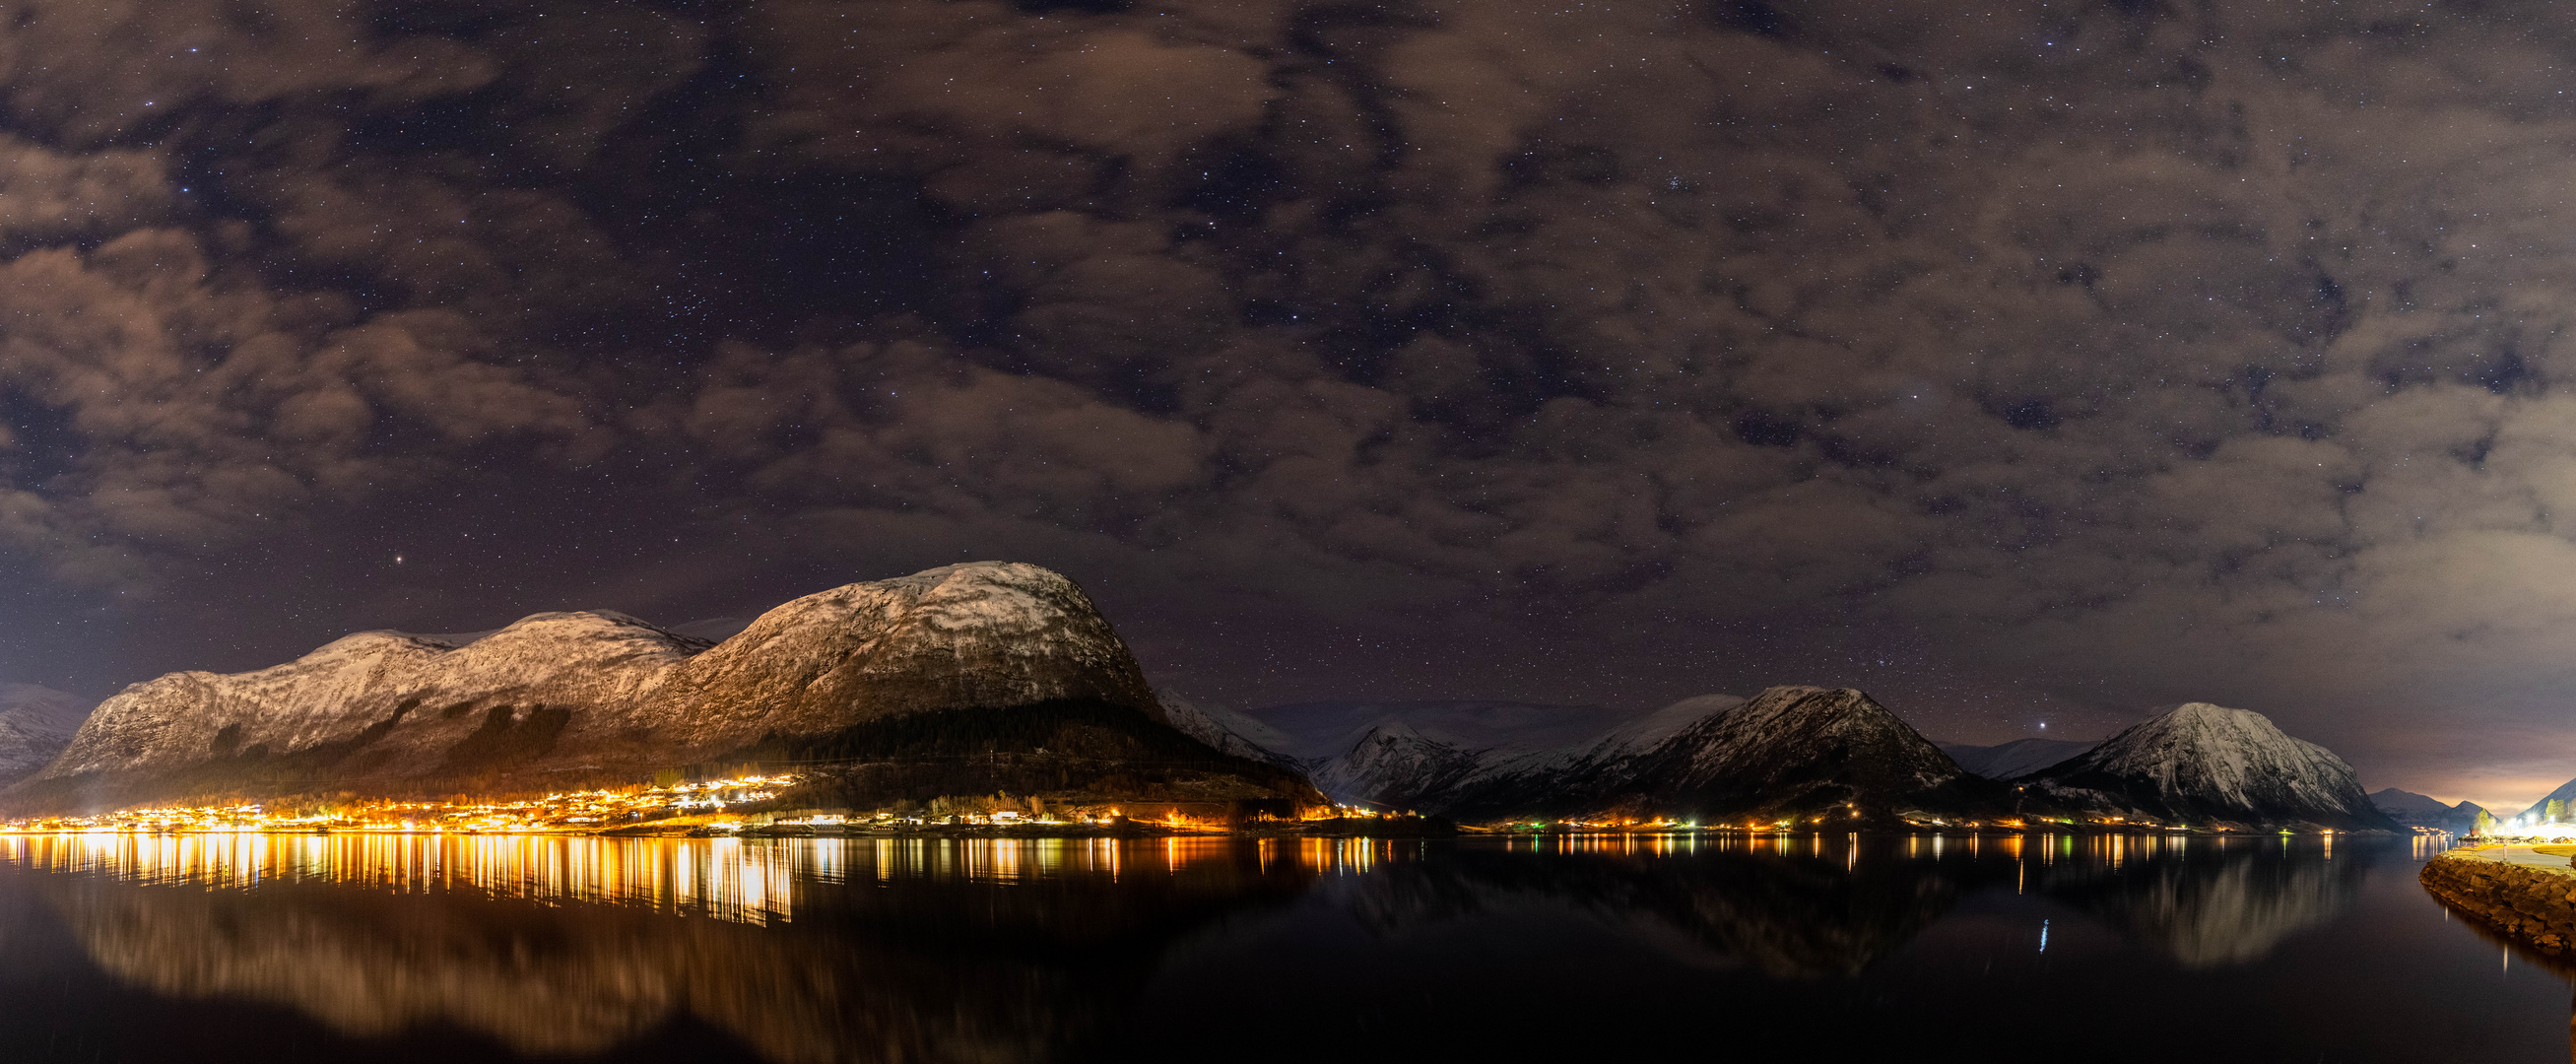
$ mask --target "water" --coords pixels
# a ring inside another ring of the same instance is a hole
[[[669,840],[346,836],[0,837],[0,1058],[12,1061],[902,1061],[1630,1059],[1873,1061],[2564,1061],[2570,1056],[2570,982],[2559,970],[2452,918],[2416,884],[2424,842],[2256,838],[1706,838],[1643,836],[1413,842],[1314,840]]]

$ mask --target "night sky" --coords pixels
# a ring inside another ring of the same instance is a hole
[[[2041,6],[1795,3],[1013,3],[871,0],[653,4],[31,0],[0,25],[0,677],[98,696],[169,670],[260,668],[355,630],[478,631],[548,608],[615,608],[667,624],[754,613],[798,594],[966,559],[1038,561],[1085,584],[1161,683],[1206,702],[1475,697],[1632,707],[1791,682],[1862,686],[1935,738],[2096,737],[2187,698],[2255,709],[2356,763],[2365,783],[2515,805],[2576,774],[2576,426],[2576,23],[2541,5],[2103,2]]]

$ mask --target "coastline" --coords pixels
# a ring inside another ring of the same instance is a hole
[[[2568,863],[2576,847],[2486,846],[2450,850],[2427,861],[2418,879],[2437,900],[2521,944],[2552,955],[2564,955],[2576,946],[2576,867]]]
[[[1680,825],[1551,825],[1544,829],[1449,823],[1433,818],[1386,817],[1298,822],[1282,821],[1240,825],[1180,824],[1148,820],[1113,823],[935,824],[885,826],[811,827],[801,824],[744,824],[738,827],[701,823],[650,823],[615,827],[535,825],[481,828],[339,826],[311,827],[272,826],[34,828],[0,825],[0,837],[184,837],[258,835],[280,837],[351,837],[456,836],[677,839],[973,839],[1314,838],[1538,838],[1584,836],[1647,836],[1729,838],[1799,838],[1817,835],[1882,837],[2026,839],[2041,837],[2143,836],[2198,839],[2397,838],[2406,833],[2379,831],[2218,831],[2084,825],[2014,828],[1866,828],[1825,831],[1692,827]],[[2576,868],[2569,868],[2570,886],[2576,888]]]

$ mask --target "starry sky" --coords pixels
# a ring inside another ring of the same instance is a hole
[[[2513,805],[2576,774],[2576,523],[2576,261],[2576,22],[2541,4],[2083,2],[2062,4],[823,0],[466,3],[444,0],[27,0],[0,31],[0,678],[100,696],[167,670],[263,667],[355,630],[476,631],[543,609],[614,608],[668,624],[752,614],[795,595],[954,561],[1002,557],[1056,566],[1090,589],[1162,685],[1238,707],[1325,698],[1491,698],[1628,707],[1787,682],[1861,686],[1935,738],[2098,737],[2183,699],[2253,708],[2356,763],[2365,783]]]

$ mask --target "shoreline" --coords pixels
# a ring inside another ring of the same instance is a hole
[[[2515,942],[2553,956],[2563,956],[2576,946],[2576,866],[2569,865],[2576,846],[2490,845],[2449,850],[2427,861],[2418,880],[2439,902]]]
[[[2071,836],[2113,836],[2218,839],[2352,838],[2373,840],[2412,837],[2409,833],[2381,831],[2218,831],[2141,828],[2090,830],[2061,825],[2044,828],[1905,829],[1877,828],[1811,831],[1663,826],[1508,829],[1463,825],[1453,828],[1411,825],[1377,830],[1342,825],[1312,830],[1292,826],[1227,828],[1165,825],[1147,822],[1122,825],[928,825],[894,829],[810,830],[797,827],[753,826],[728,831],[700,825],[554,828],[540,826],[504,829],[215,827],[202,829],[132,828],[47,829],[0,827],[0,837],[89,838],[111,837],[172,838],[256,835],[266,837],[561,837],[565,838],[794,840],[799,839],[970,839],[1057,840],[1200,838],[1233,839],[1538,839],[1556,837],[1630,836],[1783,839],[1823,837],[2008,838]],[[2569,868],[2571,886],[2576,886],[2576,868]]]

